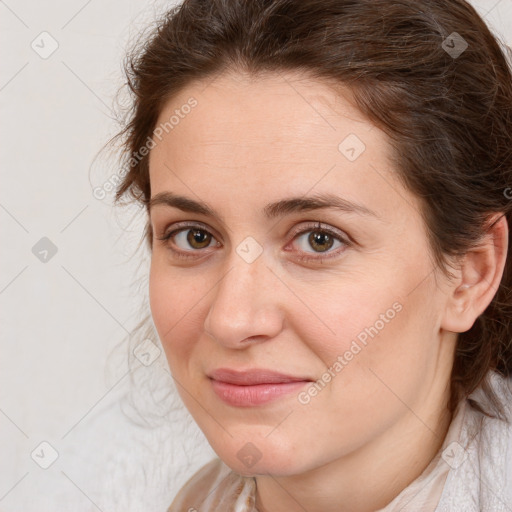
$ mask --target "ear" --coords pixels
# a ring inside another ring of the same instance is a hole
[[[488,222],[489,227],[485,236],[477,248],[469,250],[461,260],[458,277],[449,288],[449,294],[443,319],[440,326],[448,331],[460,333],[470,329],[479,315],[483,313],[494,297],[498,289],[506,264],[508,244],[508,225],[505,215],[501,213],[492,214]]]

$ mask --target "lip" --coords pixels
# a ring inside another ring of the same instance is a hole
[[[297,390],[313,380],[306,377],[299,377],[285,374],[267,369],[252,369],[245,371],[237,371],[225,368],[219,368],[208,375],[214,391],[220,399],[230,405],[238,407],[248,407],[265,404],[276,400]]]
[[[250,386],[250,385],[265,384],[278,384],[303,381],[310,381],[311,379],[304,377],[299,377],[281,373],[268,369],[251,369],[244,371],[239,371],[226,368],[219,368],[208,374],[211,379],[225,383]]]

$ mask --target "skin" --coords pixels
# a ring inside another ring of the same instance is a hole
[[[150,274],[150,304],[153,318],[181,398],[219,457],[237,473],[256,477],[259,512],[332,511],[371,512],[383,507],[421,474],[441,446],[452,418],[446,407],[457,333],[467,330],[492,299],[502,275],[506,254],[508,227],[503,217],[480,248],[462,261],[454,279],[449,280],[433,264],[418,199],[400,185],[390,162],[391,149],[385,134],[361,115],[350,100],[350,91],[335,91],[326,84],[291,73],[253,78],[234,72],[188,86],[164,106],[158,123],[164,122],[192,96],[199,102],[150,152],[151,197],[168,191],[207,203],[221,218],[187,212],[161,204],[151,207],[150,219],[154,237]],[[346,352],[357,335],[373,324],[396,303],[402,308],[306,405],[299,402],[296,392],[264,406],[238,408],[223,403],[213,391],[206,374],[215,368],[265,368],[317,380]],[[376,216],[330,209],[291,213],[269,221],[262,212],[268,202],[318,193],[332,193],[371,209]],[[315,221],[354,241],[347,245],[337,240],[325,253],[307,242]],[[158,240],[182,221],[197,223],[211,235],[211,243],[189,245],[185,231],[168,241]],[[337,147],[350,133],[356,135],[367,147],[355,161],[349,161]],[[264,250],[252,264],[243,260],[235,249],[250,235]],[[236,453],[250,441],[262,456],[250,469]],[[178,259],[171,249],[191,254],[189,259]],[[314,259],[328,254],[334,256],[321,262]]]

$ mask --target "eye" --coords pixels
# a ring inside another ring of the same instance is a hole
[[[157,238],[169,246],[170,250],[179,258],[191,258],[196,257],[193,253],[211,246],[216,246],[220,245],[212,234],[201,225],[194,224],[192,225],[185,225],[172,230]],[[178,249],[171,247],[175,245]]]
[[[295,257],[300,261],[320,262],[337,256],[352,244],[348,237],[334,229],[317,222],[306,227],[302,226],[293,233],[292,243],[299,246],[299,252]],[[156,238],[164,243],[175,257],[183,259],[196,258],[200,255],[201,251],[210,247],[217,247],[221,245],[207,228],[199,224],[180,224],[174,229]],[[333,247],[340,250],[331,250]]]
[[[307,229],[302,228],[295,236],[293,240],[299,247],[301,252],[311,255],[309,256],[297,255],[299,261],[320,261],[337,256],[344,251],[344,247],[350,246],[351,244],[347,237],[328,227],[323,227],[319,222]],[[330,251],[333,247],[342,249]],[[322,255],[327,253],[327,257]],[[314,249],[311,251],[307,249]]]

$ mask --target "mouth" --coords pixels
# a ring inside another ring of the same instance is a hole
[[[229,405],[237,407],[250,407],[265,404],[277,400],[297,391],[312,381],[312,378],[289,375],[266,369],[253,369],[241,372],[225,368],[220,368],[208,374],[213,390],[220,399]]]

